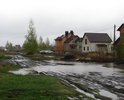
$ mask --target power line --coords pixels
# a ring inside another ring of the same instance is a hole
[[[116,25],[114,25],[114,43],[116,38],[115,36],[116,30]]]

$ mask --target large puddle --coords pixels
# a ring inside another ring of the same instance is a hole
[[[113,63],[86,63],[74,62],[56,61],[33,61],[27,58],[21,57],[23,56],[15,55],[17,56],[12,56],[12,58],[10,61],[10,62],[21,65],[23,68],[20,69],[16,71],[10,71],[11,73],[18,74],[26,75],[27,74],[35,74],[39,75],[42,73],[49,75],[55,76],[67,82],[71,85],[76,88],[77,91],[82,93],[96,100],[96,99],[101,100],[124,100],[124,65],[117,65]],[[101,96],[99,98],[97,95],[97,94]]]

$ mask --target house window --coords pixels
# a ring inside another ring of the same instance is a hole
[[[87,44],[87,39],[85,39],[85,44]]]
[[[89,47],[87,47],[87,51],[89,51]]]
[[[85,48],[84,46],[84,50],[85,52]]]

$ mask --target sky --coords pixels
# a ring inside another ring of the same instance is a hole
[[[25,35],[29,34],[28,33],[28,27],[30,19],[32,19],[33,20],[36,31],[37,37],[42,36],[44,40],[48,37],[49,38],[51,43],[54,44],[54,39],[59,36],[63,34],[66,30],[67,31],[73,30],[75,34],[80,36],[81,38],[85,32],[95,32],[108,33],[111,38],[113,38],[113,27],[115,23],[117,29],[123,22],[124,24],[124,0],[0,0],[0,46],[4,46],[6,43],[8,41],[13,43],[13,45],[20,44],[22,45],[25,39]],[[120,35],[117,31],[116,36],[117,34],[116,38]]]

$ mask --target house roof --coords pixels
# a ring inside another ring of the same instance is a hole
[[[76,35],[71,35],[69,38],[68,37],[64,43],[69,43],[74,40],[74,41],[79,37]]]
[[[120,31],[121,28],[124,27],[124,23],[116,30],[119,31]]]
[[[88,38],[90,42],[95,43],[111,43],[112,41],[110,37],[109,37],[107,33],[86,33],[83,35],[88,37],[86,38]],[[83,36],[83,38],[84,38],[84,37]]]
[[[55,41],[61,41],[64,37],[64,35],[60,35],[62,36],[56,38]]]
[[[66,39],[64,43],[69,43],[73,38],[73,36],[70,36],[70,37]]]
[[[75,42],[77,43],[78,42],[82,42],[83,38],[77,38]]]
[[[69,42],[73,43],[77,42],[75,41],[80,37],[76,35],[75,35],[71,41]]]

